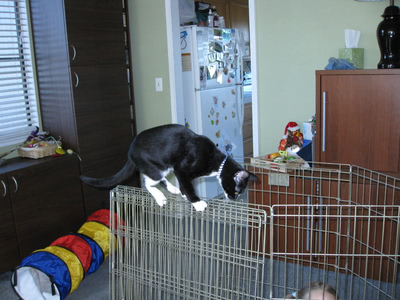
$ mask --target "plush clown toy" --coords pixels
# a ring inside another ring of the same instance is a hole
[[[278,149],[281,151],[286,151],[288,150],[295,153],[299,151],[302,148],[303,144],[303,135],[300,131],[299,125],[295,122],[290,121],[287,125],[286,124],[284,135],[281,140]]]

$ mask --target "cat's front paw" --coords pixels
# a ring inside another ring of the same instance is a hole
[[[207,202],[206,202],[202,200],[198,201],[191,204],[194,206],[194,207],[196,211],[204,211],[207,206]]]
[[[162,207],[167,203],[167,199],[164,197],[158,197],[156,198],[155,196],[155,199],[157,203],[160,207]]]

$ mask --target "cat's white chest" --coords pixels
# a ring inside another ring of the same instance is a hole
[[[167,170],[163,171],[161,171],[161,175],[163,179],[164,178],[167,176],[169,176],[167,175],[175,170],[172,168],[168,168]]]
[[[218,175],[218,172],[214,171],[210,173],[210,174],[202,176],[203,177],[214,177]]]

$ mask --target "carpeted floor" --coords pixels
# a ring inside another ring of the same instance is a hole
[[[65,298],[67,300],[109,300],[109,262],[107,258],[102,264],[99,269],[95,272],[86,276],[82,281],[77,289]],[[16,295],[13,289],[10,282],[11,272],[8,272],[0,274],[0,299],[15,300],[21,299]]]

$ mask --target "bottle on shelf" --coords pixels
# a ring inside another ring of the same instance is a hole
[[[223,16],[219,16],[218,19],[218,24],[220,28],[225,28],[225,21]]]
[[[219,17],[215,6],[212,6],[213,20],[213,27],[218,28],[219,26],[220,28],[219,23],[218,17]]]
[[[208,18],[207,23],[208,27],[215,27],[213,26],[214,24],[214,16],[212,10],[213,9],[209,9]]]

